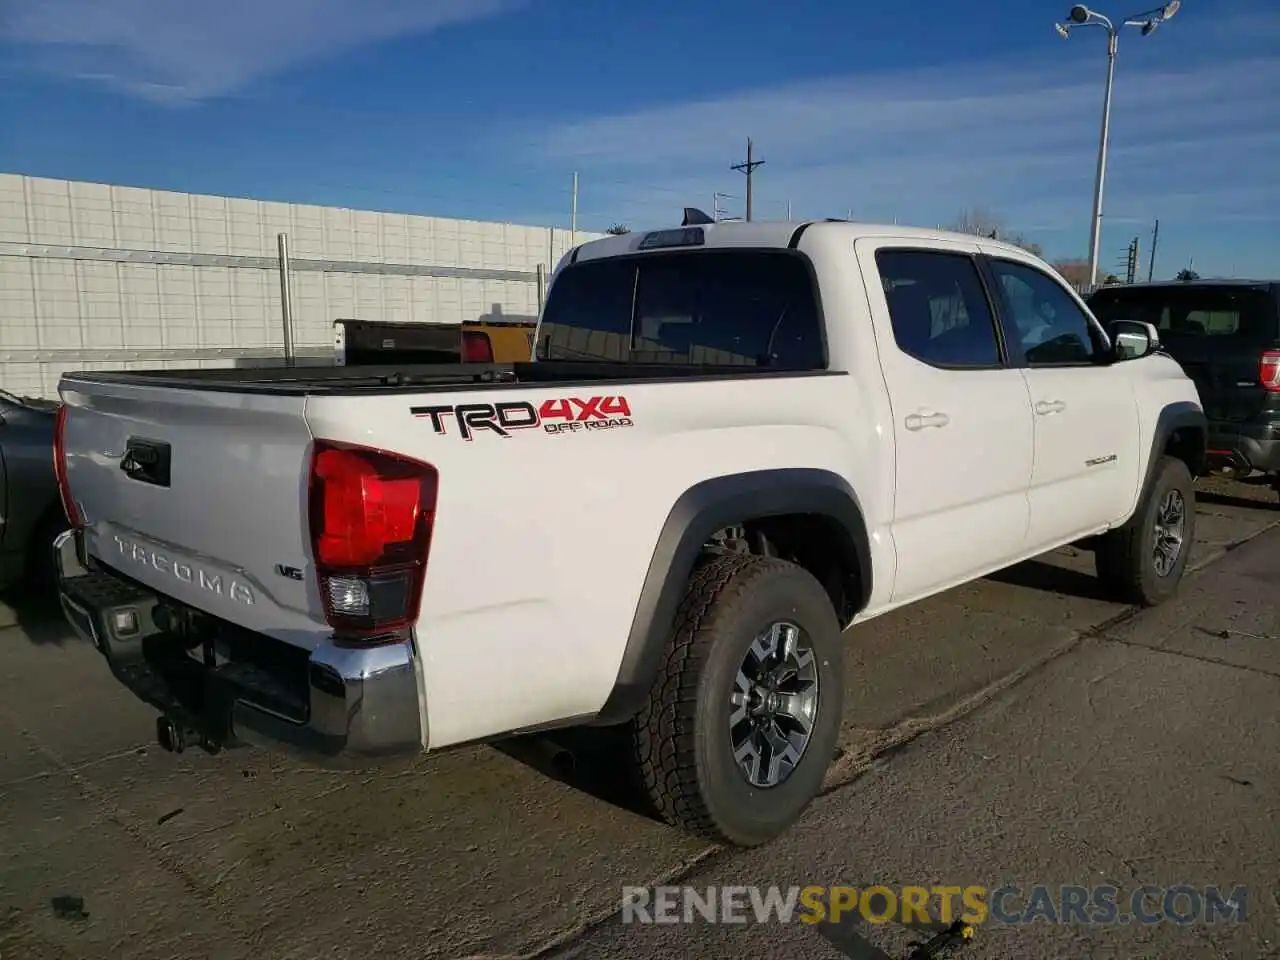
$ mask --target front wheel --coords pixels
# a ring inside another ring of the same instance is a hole
[[[668,823],[717,843],[742,847],[758,846],[777,837],[795,822],[818,793],[837,746],[843,707],[842,634],[832,603],[818,581],[800,566],[777,559],[735,555],[711,558],[696,571],[687,587],[660,673],[644,707],[632,723],[634,754],[640,777],[658,812]]]
[[[1101,536],[1094,556],[1099,579],[1123,601],[1144,606],[1155,606],[1169,598],[1176,590],[1186,567],[1194,541],[1195,527],[1194,481],[1185,463],[1173,457],[1162,456],[1156,466],[1152,484],[1128,524]]]

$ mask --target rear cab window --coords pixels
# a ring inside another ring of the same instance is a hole
[[[818,296],[810,266],[801,254],[784,250],[710,250],[663,252],[582,262],[566,266],[552,284],[538,332],[537,360],[615,362],[804,370],[826,369],[827,361]]]

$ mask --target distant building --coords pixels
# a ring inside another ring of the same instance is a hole
[[[283,357],[283,331],[277,235],[287,233],[291,263],[294,348],[300,362],[331,362],[334,319],[457,322],[499,316],[515,319],[537,316],[539,264],[548,273],[571,246],[569,230],[189,194],[0,173],[0,387],[19,394],[51,397],[64,370],[257,364]],[[579,231],[578,242],[603,236]]]

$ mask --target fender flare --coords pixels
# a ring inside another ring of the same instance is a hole
[[[721,476],[697,483],[678,498],[664,522],[644,581],[613,689],[594,721],[595,725],[610,725],[627,721],[640,709],[657,676],[678,605],[705,544],[716,531],[735,523],[791,514],[822,515],[836,524],[844,560],[858,569],[860,595],[853,598],[860,610],[871,596],[873,574],[869,537],[862,507],[852,487],[839,475],[822,469],[794,468],[762,470]]]
[[[1178,430],[1189,430],[1195,432],[1199,438],[1194,447],[1187,451],[1192,461],[1189,465],[1193,478],[1201,474],[1207,459],[1208,428],[1206,415],[1200,406],[1189,401],[1177,401],[1167,405],[1158,413],[1142,484],[1134,510],[1136,514],[1148,495],[1155,478],[1156,469],[1160,458],[1165,452],[1170,440]]]

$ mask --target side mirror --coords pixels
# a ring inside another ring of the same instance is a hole
[[[1158,330],[1152,323],[1130,320],[1117,320],[1111,325],[1112,341],[1112,358],[1116,361],[1139,359],[1155,352],[1160,346]]]

